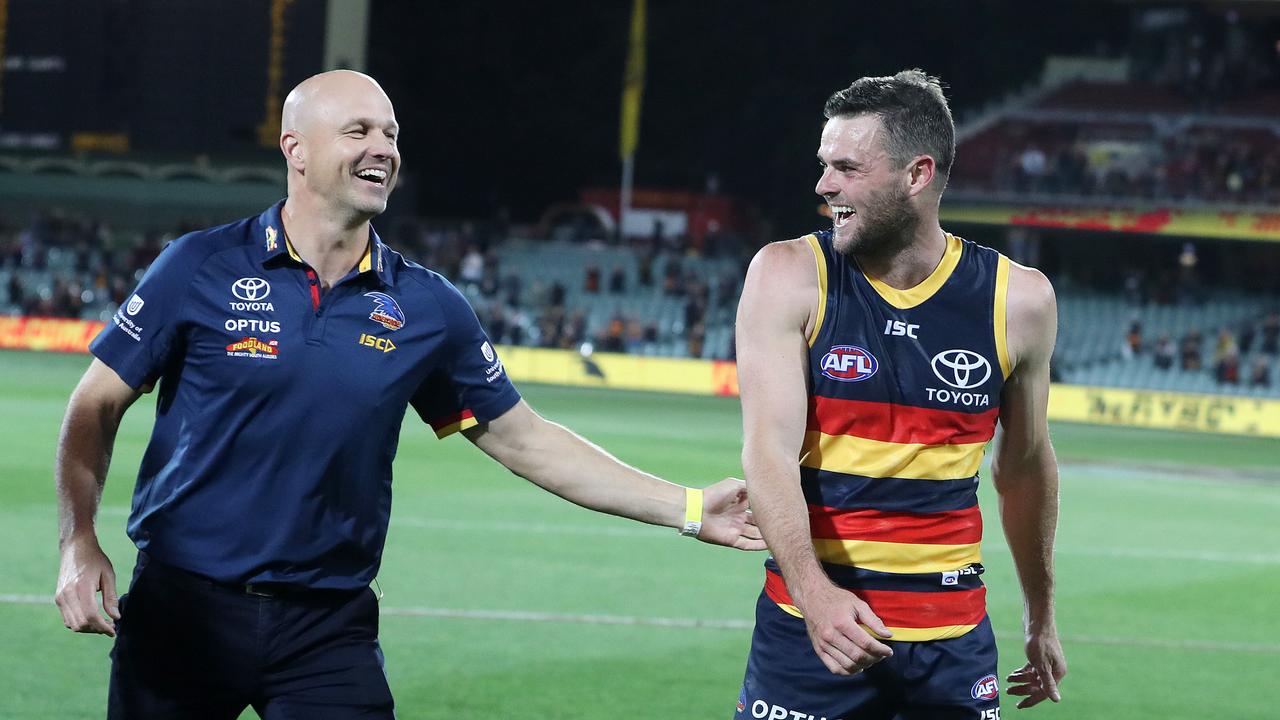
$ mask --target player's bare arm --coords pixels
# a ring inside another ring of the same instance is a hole
[[[102,593],[102,608],[112,620],[120,618],[113,566],[98,543],[94,523],[109,465],[115,436],[124,412],[141,394],[128,385],[107,365],[95,358],[71,396],[60,434],[55,469],[55,480],[59,512],[59,543],[61,562],[55,598],[66,627],[76,632],[97,633],[114,636],[114,627],[99,611],[95,595]]]
[[[1023,591],[1027,663],[1009,676],[1010,694],[1024,696],[1017,708],[1032,707],[1047,698],[1060,701],[1058,684],[1067,670],[1055,623],[1053,597],[1053,546],[1058,514],[1058,472],[1047,426],[1047,407],[1049,387],[1049,363],[1055,341],[1057,325],[1056,302],[1051,284],[1039,271],[1013,264],[1010,273],[1007,308],[1008,345],[1014,367],[1002,393],[1000,421],[1003,431],[993,456],[992,475],[999,497],[1002,523]]]
[[[737,316],[738,374],[744,421],[743,465],[757,523],[804,618],[815,652],[832,674],[852,675],[891,655],[891,650],[860,625],[865,625],[883,638],[891,634],[864,602],[831,582],[814,554],[806,503],[800,485],[798,458],[805,434],[807,410],[807,340],[816,318],[818,283],[814,254],[804,240],[793,240],[768,245],[756,255],[747,274]]]
[[[561,497],[583,507],[652,524],[682,528],[686,519],[686,489],[630,466],[568,429],[542,417],[522,401],[497,419],[463,431],[464,435],[479,448],[516,474]],[[748,509],[746,489],[742,481],[728,477],[703,491],[702,525],[697,537],[705,542],[749,550],[763,550],[764,543]]]

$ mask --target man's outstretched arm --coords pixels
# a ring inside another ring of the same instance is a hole
[[[804,439],[808,406],[806,328],[812,324],[818,289],[814,255],[805,240],[769,244],[757,254],[748,272],[737,318],[738,372],[744,424],[743,465],[756,519],[791,595],[804,617],[814,651],[832,674],[852,675],[891,655],[890,648],[873,637],[862,625],[887,638],[891,633],[863,600],[833,584],[816,557],[810,532],[808,509],[800,484],[799,455]]]
[[[1047,423],[1050,360],[1056,335],[1056,303],[1051,285],[1039,271],[1014,265],[1011,269],[1008,296],[1008,342],[1015,366],[1002,391],[1000,418],[1002,433],[993,456],[992,475],[999,497],[1001,519],[1023,592],[1026,664],[1009,676],[1009,694],[1024,696],[1017,708],[1032,707],[1047,698],[1057,702],[1061,699],[1058,683],[1068,671],[1056,627],[1054,608],[1053,546],[1058,514],[1058,472]]]
[[[124,412],[141,394],[128,385],[108,366],[95,358],[71,396],[60,433],[55,466],[55,480],[59,518],[59,545],[61,560],[55,600],[62,614],[65,626],[76,632],[99,633],[114,637],[114,627],[99,610],[95,595],[101,591],[103,609],[111,619],[120,619],[113,566],[100,547],[95,528],[95,518],[110,462],[115,437]]]
[[[502,415],[489,422],[461,431],[470,441],[514,473],[559,496],[583,507],[652,524],[681,528],[686,522],[686,489],[628,465],[570,430],[537,414],[523,400]],[[745,485],[741,481],[729,478],[704,489],[699,538],[706,542],[749,550],[761,550],[765,547],[748,509]]]

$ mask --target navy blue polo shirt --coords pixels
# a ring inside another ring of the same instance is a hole
[[[408,404],[441,435],[500,417],[520,399],[465,298],[446,279],[391,250],[371,231],[370,245],[359,266],[322,294],[314,272],[294,252],[284,236],[279,204],[256,217],[181,237],[166,247],[90,349],[134,389],[158,383],[157,416],[139,472],[127,531],[133,542],[156,560],[230,583],[281,582],[320,588],[357,588],[367,585],[377,573],[387,531],[391,502],[392,462]]]

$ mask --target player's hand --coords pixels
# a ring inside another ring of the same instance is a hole
[[[1008,676],[1009,687],[1007,691],[1009,695],[1025,697],[1015,706],[1020,709],[1033,707],[1047,698],[1056,703],[1062,699],[1057,685],[1067,673],[1066,661],[1055,629],[1051,628],[1043,632],[1031,632],[1027,633],[1026,650],[1028,661],[1025,665]]]
[[[732,547],[742,550],[764,550],[766,545],[749,509],[745,482],[736,478],[727,478],[704,489],[703,500],[703,521],[697,538],[704,542]]]
[[[120,614],[113,566],[93,536],[68,540],[63,549],[55,600],[61,612],[65,626],[75,632],[103,634],[114,637],[115,633],[114,624],[99,611],[96,594],[102,592],[102,609],[111,620],[120,620]]]
[[[833,674],[845,676],[856,674],[891,656],[892,649],[880,641],[863,627],[869,628],[878,636],[887,638],[893,635],[866,603],[849,591],[828,584],[808,593],[801,608],[812,645],[820,660]]]

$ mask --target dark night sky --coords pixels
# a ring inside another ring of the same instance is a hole
[[[709,173],[718,174],[721,190],[754,204],[784,232],[805,230],[814,208],[815,153],[825,97],[863,74],[888,74],[905,67],[920,67],[943,78],[957,117],[1036,78],[1048,53],[1091,53],[1103,43],[1115,48],[1128,31],[1129,6],[1109,3],[967,2],[682,2],[650,0],[646,84],[636,173],[638,186],[701,190]],[[481,3],[408,3],[373,0],[368,71],[381,81],[394,101],[403,129],[402,150],[411,179],[400,202],[412,201],[423,214],[441,217],[488,216],[504,205],[518,221],[532,219],[550,203],[574,198],[579,187],[617,184],[620,171],[617,149],[619,104],[631,3],[534,3],[503,0]]]

